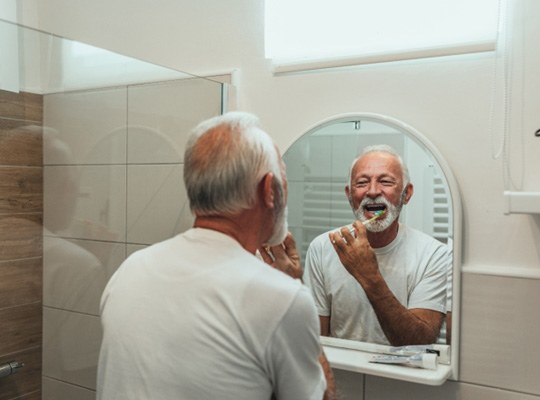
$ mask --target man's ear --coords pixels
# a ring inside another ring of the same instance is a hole
[[[414,188],[412,183],[408,183],[406,189],[405,188],[404,204],[407,204],[412,196],[414,192]]]
[[[274,180],[274,175],[270,172],[265,175],[261,181],[260,185],[261,189],[261,198],[264,205],[268,208],[273,209],[274,207],[274,197],[275,195],[273,182]]]

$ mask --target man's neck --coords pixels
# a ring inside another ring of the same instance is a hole
[[[397,220],[385,230],[381,232],[373,232],[367,231],[367,238],[372,248],[381,248],[386,246],[390,244],[397,236],[399,229],[399,224]]]
[[[255,227],[259,226],[253,219],[253,215],[243,215],[250,212],[248,211],[235,215],[216,215],[196,216],[193,226],[195,228],[203,228],[217,231],[229,236],[234,239],[245,249],[251,253],[255,254],[256,250],[261,246],[260,232],[256,231]]]

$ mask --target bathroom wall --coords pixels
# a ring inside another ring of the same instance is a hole
[[[0,90],[0,289],[0,327],[2,334],[0,344],[0,364],[13,361],[24,362],[24,367],[18,370],[16,374],[0,379],[0,399],[7,400],[22,398],[33,400],[41,399],[42,277],[42,219],[43,215],[42,182],[42,96],[29,93],[17,93]]]
[[[43,400],[87,400],[95,398],[96,369],[101,338],[99,315],[99,301],[105,284],[127,255],[144,246],[169,237],[190,227],[192,221],[182,180],[183,148],[190,129],[200,121],[221,113],[221,84],[203,79],[182,80],[44,95],[44,151],[43,372]]]
[[[238,69],[238,108],[259,114],[265,126],[283,151],[302,134],[320,121],[341,113],[368,112],[386,114],[403,121],[420,131],[438,148],[453,170],[461,190],[464,212],[463,262],[461,306],[461,358],[459,379],[435,388],[337,371],[343,399],[489,399],[532,400],[540,398],[540,381],[535,377],[540,365],[540,348],[537,344],[540,321],[538,310],[540,288],[540,218],[536,215],[504,215],[503,191],[510,186],[505,180],[505,157],[498,155],[503,136],[501,118],[505,96],[499,90],[503,83],[495,67],[497,61],[494,53],[439,58],[279,76],[273,75],[269,61],[264,59],[263,0],[197,1],[161,0],[159,8],[143,0],[99,0],[89,3],[82,0],[20,0],[20,19],[46,31],[73,38],[156,63],[200,74]],[[510,63],[513,67],[508,98],[510,122],[506,145],[510,144],[509,163],[513,180],[528,190],[540,190],[538,177],[540,142],[532,133],[540,127],[538,70],[540,55],[538,51],[540,2],[533,0],[511,1],[515,22],[509,25],[513,47]]]

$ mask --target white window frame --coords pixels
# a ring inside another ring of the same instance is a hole
[[[272,73],[277,74],[340,67],[408,60],[484,52],[496,50],[499,23],[503,0],[486,0],[486,6],[491,8],[486,14],[489,19],[488,34],[481,34],[475,39],[461,38],[457,41],[442,45],[414,46],[397,50],[375,50],[371,49],[367,52],[362,50],[327,56],[313,56],[314,53],[298,54],[294,59],[289,55],[282,57],[276,52],[276,43],[272,42],[273,35],[283,38],[286,34],[282,30],[292,25],[291,20],[299,22],[294,28],[300,32],[298,42],[302,41],[301,36],[307,37],[302,20],[317,18],[313,7],[326,2],[340,4],[345,8],[347,0],[340,0],[336,2],[328,0],[312,0],[309,7],[302,10],[304,17],[297,15],[296,17],[284,15],[285,11],[276,10],[275,6],[281,3],[300,3],[305,0],[266,0],[265,7],[265,45],[266,57],[272,60]],[[364,3],[361,7],[369,7],[373,4],[391,0],[353,0],[357,4]],[[420,6],[423,0],[397,0],[403,3]],[[445,3],[449,6],[457,0],[427,0],[433,2]],[[376,16],[380,16],[382,21],[391,15],[387,12],[372,14]],[[312,28],[314,23],[306,23],[306,29]],[[309,44],[304,41],[303,45],[307,48]],[[290,36],[293,41],[294,31]],[[427,14],[424,18],[431,18]],[[344,15],[342,8],[340,14]],[[350,24],[355,24],[348,19]],[[275,16],[274,21],[271,16]],[[333,18],[329,16],[329,21]],[[325,29],[329,31],[327,25]],[[415,15],[419,14],[418,10]]]

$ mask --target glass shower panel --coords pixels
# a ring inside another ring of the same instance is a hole
[[[99,317],[99,300],[105,284],[129,252],[189,229],[192,222],[182,177],[184,146],[190,131],[199,121],[222,113],[222,83],[144,62],[91,46],[0,21],[0,27],[17,31],[12,47],[18,48],[18,57],[12,60],[18,67],[18,87],[23,97],[27,93],[39,98],[43,111],[39,121],[32,121],[33,130],[41,134],[43,146],[43,307],[42,398],[59,400],[77,398],[94,399],[97,361],[101,336]],[[41,370],[40,361],[34,366],[28,357],[28,369]]]

